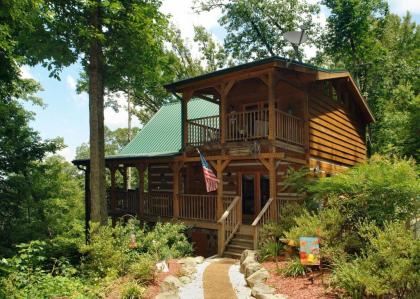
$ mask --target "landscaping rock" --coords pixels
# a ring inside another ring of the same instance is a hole
[[[195,257],[195,260],[196,264],[200,264],[204,262],[204,257],[200,256],[196,256],[198,257]]]
[[[177,291],[180,286],[181,288],[182,284],[178,278],[174,276],[170,275],[171,276],[166,277],[163,282],[162,282],[160,287],[162,292],[170,292]]]
[[[246,264],[245,269],[245,277],[248,277],[254,273],[262,268],[261,264],[260,264],[256,262],[252,262],[254,263],[250,263]]]
[[[248,256],[252,256],[254,259],[255,261],[255,251],[246,249],[242,252],[240,260],[240,263],[241,265]]]
[[[193,275],[197,271],[195,266],[189,266],[185,265],[181,267],[180,271],[180,275],[185,276],[189,276]]]
[[[175,291],[166,291],[168,292],[164,292],[159,294],[154,298],[157,299],[178,299],[180,298],[177,292]]]
[[[187,284],[191,282],[191,278],[187,276],[182,276],[178,279],[184,284]]]
[[[252,288],[255,285],[259,283],[265,283],[266,281],[269,277],[270,276],[268,271],[266,269],[262,268],[254,273],[250,276],[246,278],[246,281],[248,285]]]
[[[275,289],[265,284],[259,283],[253,286],[251,293],[256,299],[260,299],[260,297],[261,295],[274,294],[275,290]]]
[[[240,272],[244,274],[245,274],[246,271],[245,270],[248,264],[256,263],[255,257],[255,255],[251,255],[251,254],[247,256],[244,260],[240,267]]]

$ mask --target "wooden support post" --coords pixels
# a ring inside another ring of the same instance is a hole
[[[217,221],[222,216],[224,212],[223,203],[223,192],[224,188],[223,181],[223,172],[228,165],[230,161],[229,159],[225,160],[217,160],[216,164],[212,162],[211,163],[214,168],[215,168],[216,172],[217,178],[219,181],[217,191],[217,200],[216,211],[216,215]]]
[[[269,161],[270,166],[269,171],[269,178],[270,176],[269,182],[270,194],[270,198],[273,198],[273,200],[270,207],[271,208],[270,213],[271,219],[275,221],[276,221],[278,216],[277,205],[277,180],[276,161],[274,158],[270,158]]]
[[[183,95],[181,103],[181,107],[182,125],[182,148],[185,149],[188,143],[188,122],[187,124],[188,116],[188,101],[191,99],[192,95],[192,91],[187,91],[183,93]]]
[[[85,240],[87,245],[90,241],[90,229],[91,211],[91,207],[90,186],[90,168],[88,165],[85,170]]]
[[[222,160],[217,160],[216,169],[217,174],[217,178],[219,181],[217,191],[217,203],[216,207],[217,207],[216,219],[218,220],[222,216],[224,211],[223,204],[223,177]]]
[[[222,86],[221,90],[220,99],[220,140],[221,144],[225,144],[226,140],[227,126],[227,97],[229,93],[229,92],[234,85],[236,81],[235,80],[231,80],[226,83],[226,84]]]
[[[275,101],[275,86],[276,80],[275,80],[273,71],[268,74],[268,96],[269,124],[269,134],[268,139],[274,142],[276,137],[276,122]]]
[[[172,164],[173,178],[173,218],[175,218],[175,219],[179,217],[179,202],[180,182],[180,171],[183,165],[179,162],[175,162]]]
[[[138,201],[139,199],[138,208],[138,218],[141,219],[144,215],[144,181],[145,165],[141,164],[137,166],[138,176]]]
[[[114,168],[110,168],[111,176],[111,188],[110,192],[111,198],[111,211],[113,212],[116,210],[117,206],[116,190],[116,184],[115,179],[116,169]]]
[[[218,237],[218,255],[221,257],[224,251],[225,243],[225,226],[224,222],[220,223],[219,222]]]
[[[309,120],[310,122],[309,115],[309,95],[307,89],[305,92],[304,105],[303,132],[304,141],[305,157],[306,160],[308,165],[309,165],[310,154],[309,153]]]

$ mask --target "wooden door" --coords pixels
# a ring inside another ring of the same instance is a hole
[[[240,178],[240,189],[242,196],[242,201],[243,223],[248,224],[252,223],[252,222],[262,209],[269,198],[269,176],[264,172],[254,171],[256,172],[247,172],[241,173]]]

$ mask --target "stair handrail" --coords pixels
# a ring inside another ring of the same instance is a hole
[[[269,198],[269,199],[263,208],[252,223],[253,233],[254,246],[254,250],[256,250],[258,246],[259,231],[262,226],[267,223],[268,220],[270,220],[269,209],[271,205],[271,204],[274,200],[274,198]]]
[[[218,237],[218,253],[221,257],[227,245],[239,228],[242,222],[242,204],[241,206],[242,201],[240,196],[236,196],[225,211],[217,222],[219,226]]]

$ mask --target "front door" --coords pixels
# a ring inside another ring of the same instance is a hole
[[[241,177],[242,204],[243,218],[243,223],[247,224],[251,224],[260,211],[264,206],[268,200],[269,196],[269,179],[268,175],[258,172],[253,173],[243,173]]]

